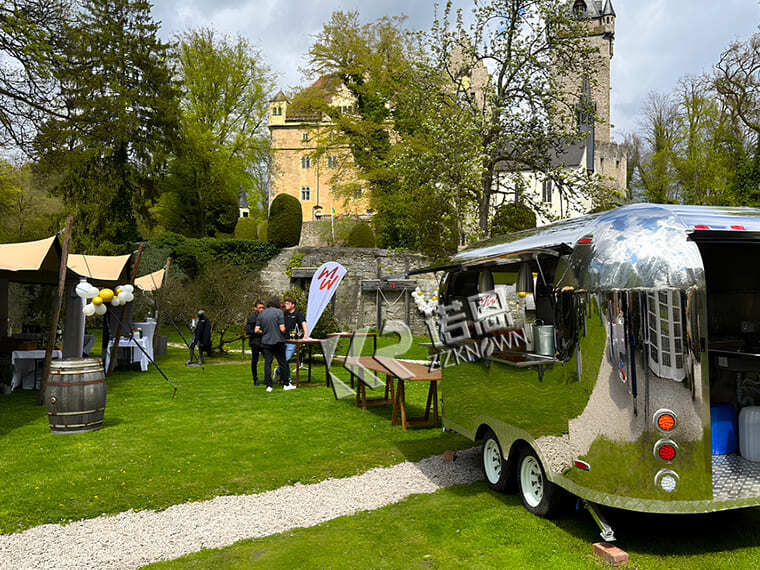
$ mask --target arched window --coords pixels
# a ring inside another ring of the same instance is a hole
[[[573,6],[573,11],[574,15],[579,16],[585,16],[587,11],[587,6],[584,0],[576,0]]]
[[[301,160],[302,165],[302,169],[309,169],[310,167],[310,157],[308,156],[303,156]]]

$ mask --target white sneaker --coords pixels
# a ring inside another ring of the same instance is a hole
[[[292,384],[288,384],[283,387],[283,390],[289,390],[296,389],[296,386]]]
[[[266,388],[266,392],[272,392],[273,390],[274,389],[270,386],[269,386]]]

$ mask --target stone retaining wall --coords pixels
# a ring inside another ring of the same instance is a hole
[[[391,252],[383,249],[363,248],[316,247],[308,246],[283,249],[261,272],[262,282],[274,292],[283,292],[296,285],[308,291],[310,278],[296,276],[305,273],[307,268],[315,269],[327,261],[335,261],[346,267],[347,273],[335,294],[335,315],[349,331],[365,327],[375,327],[377,322],[377,302],[380,298],[382,320],[400,320],[408,323],[415,334],[427,334],[424,322],[412,299],[410,290],[408,297],[408,310],[403,291],[393,289],[379,292],[362,290],[362,281],[371,280],[430,265],[429,261],[420,254],[404,252]],[[437,287],[441,273],[413,276],[404,281],[414,280],[429,298]],[[285,273],[287,264],[296,253],[302,254],[303,258],[295,277],[291,278]]]

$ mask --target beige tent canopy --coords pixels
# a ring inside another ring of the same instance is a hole
[[[57,283],[61,254],[61,249],[55,236],[39,240],[27,242],[0,244],[0,279],[7,279],[8,281],[32,283],[48,283],[53,284]]]
[[[142,276],[135,279],[135,285],[144,291],[150,292],[155,291],[162,286],[166,271],[166,267],[159,270]]]
[[[93,255],[69,254],[67,264],[68,269],[80,276],[89,279],[97,281],[117,282],[126,278],[125,269],[131,257],[130,254],[118,256],[103,256]]]

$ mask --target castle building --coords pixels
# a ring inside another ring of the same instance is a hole
[[[268,199],[269,205],[277,194],[285,193],[297,198],[301,204],[304,221],[315,220],[333,215],[338,216],[349,214],[362,216],[370,214],[368,202],[362,191],[361,182],[357,178],[350,149],[343,147],[330,148],[325,152],[318,153],[317,140],[330,124],[329,116],[293,105],[281,91],[269,103],[268,125],[271,135],[272,173],[269,188]],[[352,101],[347,89],[336,80],[323,77],[307,88],[329,98],[329,106],[345,109],[350,108]],[[349,199],[339,195],[335,190],[340,186],[345,187],[350,185],[353,193]]]
[[[584,77],[563,75],[560,80],[568,93],[580,93],[591,100],[594,107],[597,120],[586,125],[580,110],[576,116],[561,116],[560,120],[573,125],[577,124],[589,133],[585,140],[571,145],[562,153],[552,158],[552,168],[564,169],[569,175],[596,174],[615,192],[623,196],[627,186],[627,157],[622,148],[611,140],[611,60],[614,54],[614,43],[616,14],[611,0],[570,0],[566,6],[578,18],[584,19],[588,25],[587,42],[599,51],[595,63],[595,74],[591,77]],[[544,213],[537,211],[537,225],[544,225],[560,218],[567,218],[585,214],[593,208],[592,199],[585,197],[571,199],[570,193],[542,173],[526,170],[519,173],[522,180],[523,192],[535,203],[540,203]],[[494,202],[494,210],[505,203],[515,199],[514,192],[510,193],[511,178],[515,173],[506,165],[498,165],[495,175],[495,184],[500,192]]]

